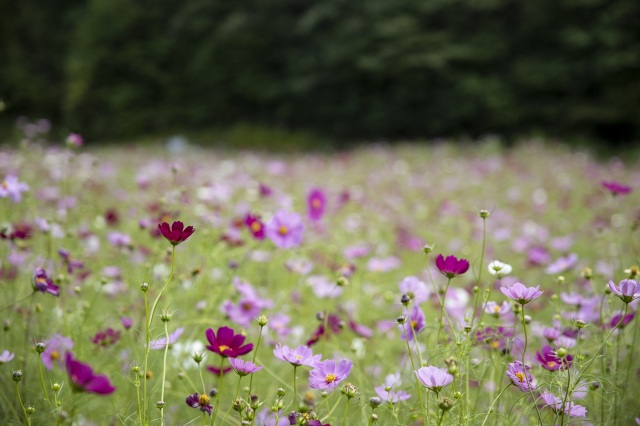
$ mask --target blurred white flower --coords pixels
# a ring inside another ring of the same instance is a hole
[[[488,271],[493,275],[499,278],[508,275],[512,272],[512,266],[508,264],[496,260],[493,261],[488,264]]]

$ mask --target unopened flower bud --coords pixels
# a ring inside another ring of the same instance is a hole
[[[358,394],[357,388],[351,384],[347,384],[341,388],[341,392],[349,399],[350,399],[354,397]]]
[[[340,287],[344,287],[349,285],[349,279],[344,276],[339,276],[336,281],[336,284]]]
[[[378,407],[382,404],[382,402],[381,398],[377,397],[371,397],[369,400],[369,404],[372,409],[374,409]]]
[[[250,405],[253,410],[257,409],[259,405],[259,396],[256,394],[252,394],[250,397]]]
[[[478,286],[474,286],[473,289],[473,293],[475,294],[479,293],[479,288]]]
[[[18,370],[13,372],[12,377],[13,381],[18,382],[20,382],[21,381],[23,377],[23,372],[22,374],[21,370]]]
[[[448,373],[455,376],[455,375],[457,372],[457,366],[454,364],[452,364],[448,366]]]
[[[434,249],[434,247],[433,245],[425,244],[423,247],[423,252],[427,254],[431,253]]]
[[[322,311],[320,311],[316,313],[316,319],[321,322],[324,321],[325,317],[325,313]]]
[[[257,318],[257,322],[260,327],[263,327],[267,325],[268,323],[268,317],[265,315],[261,315]]]
[[[396,317],[396,322],[399,324],[404,324],[406,322],[407,318],[405,316],[401,316],[397,318]]]
[[[484,209],[483,209],[478,212],[478,213],[481,218],[485,219],[489,217],[490,216],[490,212],[488,210]]]
[[[164,309],[162,312],[161,317],[161,321],[164,322],[168,322],[171,320],[172,314],[168,310]]]
[[[164,408],[165,404],[165,402],[163,401],[157,401],[155,404],[158,409],[160,409]]]
[[[244,401],[240,399],[236,399],[233,403],[232,405],[232,409],[237,412],[241,412],[245,407],[245,405]]]
[[[43,310],[42,305],[40,303],[36,303],[35,306],[35,312],[37,313],[41,313]]]
[[[209,396],[213,398],[215,398],[217,396],[218,392],[219,391],[215,388],[211,388],[209,392]]]
[[[378,420],[378,415],[374,413],[372,413],[370,417],[372,422],[377,422]]]
[[[566,281],[565,277],[560,275],[560,276],[557,277],[556,280],[559,285],[563,285]]]
[[[192,359],[198,364],[200,364],[204,358],[205,356],[206,355],[202,352],[196,352],[192,354]]]
[[[581,329],[586,327],[586,322],[580,319],[579,319],[574,322],[574,323],[577,328]]]
[[[406,306],[410,303],[412,299],[410,295],[406,294],[403,294],[401,297],[400,301],[402,305]]]
[[[140,289],[141,291],[146,293],[149,289],[149,287],[150,287],[148,283],[145,282],[140,285]]]
[[[11,321],[9,319],[5,319],[3,323],[3,330],[6,331],[10,330],[11,326]]]
[[[285,390],[282,388],[278,388],[277,391],[277,396],[281,398],[286,394]]]
[[[582,271],[581,273],[582,277],[588,280],[590,280],[593,276],[593,274],[591,268],[587,267],[585,267]]]
[[[438,407],[443,411],[447,411],[451,409],[453,407],[454,403],[452,400],[447,397],[445,397],[439,402]]]
[[[600,388],[600,383],[596,381],[594,381],[589,384],[589,386],[590,390],[594,391]]]
[[[460,399],[462,397],[462,393],[460,391],[457,391],[453,392],[452,396],[456,399]]]
[[[51,387],[54,392],[58,392],[61,388],[62,387],[61,384],[57,383],[53,383]]]
[[[33,406],[30,405],[25,408],[26,415],[30,416],[34,414],[36,410]]]
[[[37,342],[34,346],[35,351],[39,354],[43,353],[45,351],[46,347],[46,345],[42,342]]]
[[[320,394],[321,397],[323,398],[327,398],[330,394],[326,391],[322,391]]]
[[[556,350],[556,353],[557,357],[562,358],[566,357],[567,355],[567,350],[564,348],[560,348]]]
[[[524,321],[526,325],[530,324],[530,323],[532,319],[533,318],[529,315],[524,315]]]

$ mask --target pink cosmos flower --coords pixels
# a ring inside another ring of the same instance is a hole
[[[612,293],[619,297],[624,303],[628,304],[637,299],[640,298],[640,287],[637,281],[633,280],[627,279],[621,281],[617,286],[611,278],[608,285]]]
[[[261,370],[265,367],[262,366],[258,366],[249,361],[246,361],[239,358],[229,358],[229,361],[232,367],[239,376],[245,376]]]
[[[331,390],[337,387],[339,383],[348,377],[353,365],[352,361],[342,359],[341,361],[337,362],[333,360],[328,360],[316,363],[314,370],[310,371],[309,384],[312,389],[326,389]]]
[[[81,147],[84,143],[83,137],[79,134],[75,133],[71,133],[67,136],[66,140],[66,144],[70,147]]]
[[[501,287],[501,290],[504,295],[512,299],[518,303],[522,305],[526,304],[538,298],[543,292],[539,290],[539,285],[536,287],[525,287],[521,282],[517,282],[509,287]]]
[[[450,279],[463,274],[469,269],[469,262],[465,259],[458,259],[454,256],[447,256],[446,258],[440,253],[436,258],[436,266],[441,274],[445,276]]]
[[[529,372],[531,368],[529,365],[524,365],[519,361],[514,361],[508,365],[508,369],[506,374],[513,384],[517,386],[520,390],[524,392],[528,392],[531,390],[535,390],[535,386],[533,382],[533,378]]]
[[[244,223],[250,231],[255,240],[264,240],[265,236],[265,227],[263,223],[257,215],[247,214],[244,220]]]
[[[85,391],[102,395],[107,395],[112,393],[116,390],[105,375],[96,375],[90,366],[75,359],[71,353],[66,352],[65,365],[73,388],[79,391]]]
[[[326,206],[326,197],[324,192],[321,189],[315,188],[309,192],[307,199],[308,213],[309,218],[313,221],[317,221],[321,220],[325,212]]]
[[[631,193],[631,187],[614,181],[602,181],[601,183],[602,187],[609,191],[613,196],[620,195],[625,195]]]
[[[29,186],[25,183],[19,181],[17,177],[12,175],[7,175],[5,180],[0,183],[0,198],[10,197],[14,203],[20,202],[22,198],[22,193],[23,193],[29,190]]]
[[[163,236],[173,245],[175,246],[185,241],[193,234],[195,230],[193,226],[189,226],[185,228],[183,223],[180,221],[174,221],[170,227],[167,222],[163,222],[160,224],[158,224],[158,228]]]
[[[304,228],[301,217],[296,213],[283,210],[279,210],[269,222],[266,226],[266,235],[277,247],[285,249],[298,246],[302,243]]]
[[[434,366],[426,366],[428,367],[423,367],[414,372],[421,383],[427,388],[437,393],[444,387],[450,384],[454,380],[454,376],[448,373],[447,369],[441,369]]]

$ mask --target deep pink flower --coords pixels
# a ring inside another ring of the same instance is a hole
[[[163,222],[160,224],[158,224],[158,228],[162,234],[171,244],[175,246],[185,241],[192,235],[195,230],[193,226],[189,226],[184,229],[184,224],[180,221],[174,221],[170,228],[169,224],[167,222]]]
[[[95,336],[91,339],[92,343],[99,346],[106,347],[110,346],[116,343],[120,338],[120,331],[116,331],[110,327],[105,330],[97,332]]]
[[[532,368],[528,365],[524,365],[519,361],[514,361],[508,365],[508,369],[506,374],[513,384],[517,386],[520,390],[524,392],[528,392],[531,390],[535,390],[535,386],[533,383],[533,378],[529,371]]]
[[[75,359],[71,353],[67,351],[65,359],[65,365],[73,388],[78,391],[85,391],[102,395],[107,395],[112,393],[116,390],[105,375],[96,375],[90,366]]]
[[[309,386],[314,389],[333,389],[337,387],[339,383],[348,377],[350,373],[353,364],[352,361],[342,359],[341,361],[337,362],[333,360],[328,360],[316,363],[314,369],[310,372],[309,381],[310,382]]]
[[[602,181],[601,183],[602,187],[609,191],[613,196],[619,195],[623,195],[631,193],[631,187],[614,181]]]
[[[309,192],[307,199],[308,215],[311,220],[316,221],[321,220],[325,212],[326,206],[326,195],[321,189],[315,188]]]
[[[62,257],[63,261],[66,265],[68,274],[72,274],[75,269],[82,269],[84,266],[83,262],[73,259],[69,251],[65,249],[61,248],[58,250],[58,254]]]
[[[564,358],[557,357],[556,351],[551,347],[545,344],[541,351],[536,351],[536,355],[538,360],[541,364],[543,368],[550,371],[554,371],[570,367],[573,359],[572,355],[568,355]]]
[[[539,285],[536,287],[525,287],[521,282],[517,282],[509,287],[501,287],[501,290],[504,295],[512,299],[518,303],[522,305],[526,304],[538,298],[543,292],[539,290]]]
[[[51,279],[47,275],[45,270],[41,268],[36,268],[34,276],[33,286],[36,291],[40,291],[44,293],[48,293],[55,296],[59,296],[59,286],[55,285]]]
[[[247,214],[244,220],[244,223],[248,228],[255,240],[264,240],[265,236],[265,227],[263,223],[257,215]]]
[[[627,304],[632,302],[634,300],[640,298],[640,285],[634,280],[627,280],[627,279],[620,281],[619,285],[615,284],[612,279],[609,282],[609,289],[625,303]]]
[[[236,335],[233,329],[223,326],[218,329],[217,334],[210,328],[206,330],[206,337],[210,344],[207,349],[224,357],[237,357],[249,353],[253,348],[253,344],[250,343],[243,346],[245,340],[245,336],[238,334]]]
[[[212,415],[213,408],[210,402],[209,396],[205,394],[199,395],[197,392],[188,396],[185,401],[187,405],[193,408],[197,408],[201,411]]]
[[[441,253],[436,258],[436,266],[440,272],[440,273],[450,279],[463,274],[469,269],[469,262],[465,259],[458,259],[454,256],[447,256],[446,260]]]
[[[79,134],[75,133],[71,133],[66,137],[66,142],[67,146],[74,148],[81,147],[84,143],[83,137]]]
[[[610,325],[609,323],[610,328],[615,328],[616,326],[621,329],[627,326],[635,317],[635,312],[631,312],[626,315],[622,318],[622,313],[619,313],[615,315],[611,318]]]
[[[423,367],[414,372],[421,383],[427,388],[437,393],[444,387],[450,384],[454,380],[454,376],[449,373],[446,369],[441,369],[434,366],[426,366],[428,367]]]

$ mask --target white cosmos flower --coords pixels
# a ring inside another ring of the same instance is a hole
[[[491,274],[500,278],[510,274],[512,271],[512,266],[508,264],[496,260],[493,261],[488,264],[488,270]]]

